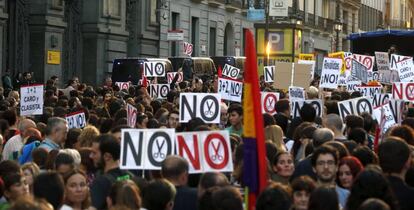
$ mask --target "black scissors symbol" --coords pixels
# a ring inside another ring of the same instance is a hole
[[[164,159],[166,156],[165,154],[160,151],[162,150],[164,143],[165,145],[165,141],[162,141],[162,143],[160,146],[158,140],[156,140],[156,145],[158,149],[158,152],[157,152],[153,154],[154,158],[160,158]]]
[[[213,101],[210,105],[207,101],[207,106],[208,110],[203,113],[208,116],[209,116],[214,114],[215,113],[211,110],[213,105]]]

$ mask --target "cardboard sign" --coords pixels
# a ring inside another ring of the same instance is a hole
[[[222,97],[222,99],[231,101],[240,102],[241,102],[243,90],[243,83],[238,81],[221,78],[219,78],[218,83],[218,93],[220,93]]]
[[[275,66],[265,66],[264,69],[264,79],[266,83],[273,83],[274,81],[273,77],[274,79]]]
[[[356,88],[360,93],[361,91],[362,96],[369,97],[374,97],[375,94],[380,94],[382,91],[382,86],[380,85],[378,86],[357,86]]]
[[[377,68],[378,71],[386,70],[390,70],[389,65],[389,57],[387,52],[375,52],[375,56],[376,60]]]
[[[168,84],[171,84],[177,74],[178,74],[178,78],[176,82],[176,83],[180,83],[184,81],[183,76],[183,72],[168,72],[167,75],[167,80]]]
[[[390,64],[390,70],[396,71],[398,70],[397,67],[397,63],[402,61],[404,60],[411,59],[413,58],[409,56],[405,56],[393,54],[391,55]]]
[[[291,86],[297,86],[305,88],[309,88],[310,82],[309,76],[311,73],[311,66],[308,64],[303,64],[283,62],[276,62],[275,65],[275,69],[277,69],[274,73],[273,77],[274,85],[276,88],[281,89],[287,89]]]
[[[367,112],[372,115],[373,111],[372,103],[372,99],[367,97],[361,97],[357,98],[338,102],[338,107],[341,118],[344,122],[347,115],[359,115],[363,113],[363,112]]]
[[[323,104],[322,100],[316,99],[318,100],[303,100],[291,101],[291,115],[293,118],[298,117],[300,117],[300,110],[303,106],[306,102],[306,104],[310,104],[315,108],[316,112],[316,116],[321,117],[322,117],[323,111]]]
[[[123,89],[128,90],[130,85],[130,82],[115,82],[115,85],[119,87],[121,91]]]
[[[225,64],[224,68],[222,70],[222,75],[233,79],[237,79],[239,75],[240,71],[241,70],[233,66],[226,64]]]
[[[391,98],[390,94],[384,94],[378,93],[374,95],[372,101],[372,105],[374,109],[383,105],[389,102]]]
[[[341,59],[333,58],[324,58],[322,73],[321,72],[320,86],[318,87],[325,88],[329,88],[336,89],[338,86],[338,81],[340,73],[340,71],[342,67],[342,61]]]
[[[306,96],[305,98],[305,93],[304,88],[300,87],[296,87],[293,86],[289,87],[289,99],[290,101],[299,100],[305,100]]]
[[[128,103],[127,106],[127,123],[129,127],[134,128],[135,128],[136,124],[137,114],[137,109],[132,105]]]
[[[261,92],[262,109],[262,113],[267,113],[273,115],[277,112],[275,107],[276,103],[279,99],[280,95],[278,92]]]
[[[121,132],[122,132],[120,160],[120,169],[134,169],[157,170],[161,170],[161,165],[165,158],[169,155],[173,155],[175,147],[175,129],[122,129]]]
[[[397,68],[399,76],[401,82],[409,82],[414,80],[414,68],[413,59],[411,58],[412,59],[408,59],[398,62],[397,63]]]
[[[393,83],[392,88],[392,95],[393,99],[397,99],[407,101],[413,101],[414,99],[414,82],[407,82],[405,83],[402,82],[398,83]]]
[[[158,98],[165,99],[167,96],[170,90],[170,85],[168,84],[152,84],[149,86],[150,90],[150,96],[153,98]]]
[[[85,127],[87,123],[86,120],[85,113],[82,111],[78,111],[80,112],[74,112],[69,114],[65,117],[68,124],[69,129],[74,128],[81,128]]]
[[[353,54],[352,56],[354,60],[358,61],[361,64],[365,67],[367,71],[371,71],[373,70],[374,62],[375,57],[373,56],[369,56],[357,54]],[[352,66],[354,64],[353,62]]]
[[[165,77],[166,71],[166,66],[164,62],[144,62],[144,76],[149,77]]]
[[[42,115],[43,113],[43,105],[44,101],[43,98],[44,86],[42,85],[29,85],[27,86],[22,86],[20,89],[20,114],[21,116],[32,115]]]
[[[367,83],[368,81],[368,71],[366,67],[362,64],[356,60],[354,59],[352,59],[352,66],[351,75],[356,78],[357,78],[362,81],[360,82]]]
[[[188,160],[189,164],[189,173],[193,174],[194,173],[217,172],[233,172],[233,166],[231,145],[228,131],[204,131],[202,132],[199,131],[195,132],[176,133],[176,150],[178,155]]]
[[[356,87],[361,85],[361,81],[358,79],[351,76],[350,75],[347,79],[346,85],[346,89],[348,92],[352,92],[357,91]]]
[[[314,76],[315,69],[316,63],[314,60],[298,60],[298,64],[304,64],[309,65],[310,71],[310,80],[313,80]]]
[[[220,112],[221,94],[191,93],[180,93],[179,106],[180,114],[179,123],[185,123],[192,119],[197,117],[202,119],[206,123],[220,123]]]
[[[299,60],[308,61],[314,61],[315,59],[315,58],[314,54],[299,54]]]

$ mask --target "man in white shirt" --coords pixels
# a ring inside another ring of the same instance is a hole
[[[4,147],[2,156],[3,160],[17,160],[19,152],[24,145],[25,144],[24,140],[27,136],[27,130],[30,128],[36,128],[36,126],[35,122],[29,119],[25,119],[21,121],[20,120],[18,127],[19,132],[20,130],[20,134],[14,136],[8,140]]]

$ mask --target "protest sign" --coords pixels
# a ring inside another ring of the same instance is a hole
[[[402,120],[403,120],[402,116],[405,109],[405,101],[402,100],[390,99],[388,103],[389,103],[391,110],[393,114],[394,118],[395,119],[397,123],[401,124]]]
[[[293,69],[292,82],[290,86],[296,86],[300,87],[307,88],[310,86],[310,80],[311,82],[310,75],[312,71],[312,65],[310,64],[304,64],[294,63],[293,65]]]
[[[345,73],[346,68],[345,63],[345,53],[343,52],[333,52],[335,53],[330,53],[329,52],[328,57],[333,58],[337,58],[342,60],[342,64],[340,70],[340,75],[344,75]]]
[[[403,61],[403,60],[412,59],[412,57],[408,56],[404,56],[400,55],[392,54],[390,60],[390,70],[396,71],[398,70],[397,67],[397,63]]]
[[[241,70],[233,66],[226,64],[225,64],[224,68],[222,70],[222,75],[233,79],[237,79],[239,75],[240,71]]]
[[[310,73],[310,80],[313,80],[314,76],[316,62],[313,60],[298,60],[298,64],[304,64],[309,65],[310,71],[309,69]]]
[[[354,60],[358,61],[361,64],[365,67],[367,71],[371,71],[373,70],[374,62],[375,57],[373,56],[369,56],[357,54],[353,54],[352,56]],[[353,62],[352,66],[354,64]]]
[[[149,87],[152,82],[151,80],[147,79],[145,80],[145,84],[143,84],[143,80],[141,78],[138,82],[138,85],[145,86],[145,87]]]
[[[273,76],[274,86],[279,89],[288,89],[292,84],[292,76],[294,68],[292,63],[286,62],[275,62],[275,70]],[[301,85],[296,85],[299,86]]]
[[[153,98],[159,98],[164,99],[166,98],[168,94],[170,89],[170,85],[168,84],[152,84],[149,86],[150,90],[150,96]]]
[[[279,99],[280,94],[276,92],[261,92],[262,109],[262,113],[267,113],[273,115],[277,112],[275,107],[276,103]]]
[[[233,166],[231,145],[228,131],[204,131],[192,132],[176,133],[176,150],[178,155],[189,161],[189,173],[193,174],[193,173],[220,172],[233,172]]]
[[[414,82],[401,82],[397,83],[393,83],[392,86],[392,95],[393,99],[396,99],[408,101],[413,101],[414,99]]]
[[[388,94],[376,93],[373,97],[372,101],[372,105],[374,109],[387,103],[388,103],[391,98],[390,94]]]
[[[22,86],[20,89],[20,114],[21,116],[32,115],[42,115],[43,113],[43,103],[44,103],[43,99],[44,85],[35,84],[33,85]]]
[[[341,119],[344,121],[347,115],[360,115],[361,113],[366,112],[372,115],[373,111],[372,103],[372,99],[367,97],[361,97],[357,98],[338,102],[338,108],[340,115]]]
[[[394,82],[399,82],[399,76],[398,71],[390,70],[380,70],[378,71],[381,76],[380,77],[380,81],[381,83],[390,84]]]
[[[356,87],[357,91],[361,92],[362,96],[370,97],[374,97],[375,94],[377,94],[381,93],[382,89],[382,87],[381,85],[377,86],[371,86],[361,85]]]
[[[377,68],[378,71],[386,70],[390,70],[389,65],[389,56],[387,52],[375,52],[375,56],[376,60]]]
[[[340,71],[342,67],[342,61],[341,59],[333,58],[324,58],[323,67],[320,82],[320,86],[318,87],[325,88],[329,88],[336,89],[338,86],[338,81],[340,73]]]
[[[183,72],[168,72],[167,75],[167,80],[168,84],[171,84],[174,79],[178,73],[178,78],[176,82],[176,83],[180,83],[183,82]]]
[[[164,62],[144,62],[144,76],[149,77],[165,77],[166,71],[166,66]]]
[[[274,81],[273,77],[274,79],[275,66],[265,66],[264,69],[264,79],[266,83],[270,83],[274,82]]]
[[[179,106],[180,113],[179,122],[181,123],[185,123],[192,119],[197,117],[202,119],[206,123],[220,123],[220,112],[221,94],[193,93],[180,93]]]
[[[397,69],[399,76],[400,81],[403,82],[409,82],[414,80],[414,67],[413,60],[412,58],[410,59],[406,59],[397,63]]]
[[[293,86],[289,87],[289,99],[290,101],[299,100],[305,100],[305,93],[304,88],[300,87],[296,87]]]
[[[314,54],[299,54],[299,60],[306,61],[314,61],[315,59],[315,58]]]
[[[291,115],[293,118],[298,117],[300,117],[300,110],[303,106],[306,102],[306,104],[310,104],[315,108],[316,112],[316,116],[321,117],[322,117],[323,111],[323,104],[322,100],[316,99],[318,100],[301,100],[291,101]]]
[[[169,155],[173,155],[175,147],[175,129],[121,129],[121,138],[120,169],[134,169],[157,170],[161,170],[161,165],[165,158]]]
[[[358,79],[351,76],[350,75],[347,79],[346,85],[346,89],[348,92],[352,92],[357,91],[356,87],[361,85],[361,81]]]
[[[129,127],[134,128],[136,125],[137,113],[137,109],[132,105],[128,103],[127,104],[127,123]]]
[[[81,128],[85,127],[87,122],[86,121],[85,113],[82,111],[77,111],[79,112],[74,112],[66,115],[65,118],[68,124],[68,127],[69,129],[74,128]]]
[[[345,62],[345,66],[347,74],[349,75],[351,71],[352,65],[352,53],[348,52],[344,52],[345,60],[344,58]]]
[[[124,90],[128,90],[130,85],[130,82],[115,82],[115,85],[119,87],[120,89],[121,90],[126,89]]]
[[[352,76],[359,79],[362,83],[367,83],[368,81],[368,72],[366,67],[355,59],[352,59],[352,65],[351,76]]]
[[[240,102],[241,102],[243,89],[243,83],[238,81],[221,78],[219,78],[218,83],[218,93],[220,93],[222,97],[222,99],[231,101]]]
[[[381,133],[384,134],[388,129],[396,124],[396,120],[395,119],[389,103],[386,103],[382,105],[373,110],[373,118],[377,120],[381,128]]]

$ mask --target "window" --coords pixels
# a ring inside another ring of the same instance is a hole
[[[191,22],[191,41],[193,45],[193,55],[195,56],[199,56],[199,22],[199,18],[197,17],[192,17]]]
[[[173,12],[171,16],[171,29],[174,30],[179,29],[180,26],[179,25],[180,18],[179,13],[177,13]],[[171,42],[171,56],[179,56],[179,46],[177,42]]]
[[[216,28],[214,27],[210,27],[209,40],[209,56],[215,56],[216,54]]]
[[[150,22],[153,23],[157,23],[157,13],[158,15],[157,8],[157,0],[151,0],[150,3]]]
[[[104,0],[103,11],[103,15],[106,16],[120,17],[120,1],[118,0]]]

